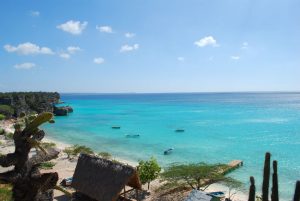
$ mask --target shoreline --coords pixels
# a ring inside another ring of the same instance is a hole
[[[72,177],[76,167],[77,160],[69,160],[66,155],[63,151],[66,147],[69,147],[73,145],[65,142],[63,142],[45,135],[42,141],[45,142],[51,142],[55,143],[56,147],[61,151],[57,159],[52,160],[55,164],[54,168],[47,170],[41,170],[41,172],[58,172],[59,176],[58,184],[65,178]],[[224,191],[228,196],[228,187],[222,184],[217,183],[209,186],[205,191],[207,192],[220,191]],[[0,122],[0,128],[4,129],[7,133],[8,132],[14,133],[13,123],[14,125],[14,120],[5,120]],[[244,192],[240,191],[236,191],[236,193],[234,196],[234,201],[243,201],[248,199],[248,195]],[[120,157],[116,156],[112,156],[112,158],[126,164],[136,167],[139,163],[136,161],[126,160]],[[12,152],[14,148],[14,144],[7,144],[2,146],[1,153],[7,154],[8,152]],[[150,191],[154,193],[155,189],[156,189],[163,184],[159,182],[159,179],[155,179],[157,180],[152,181]],[[60,198],[66,196],[62,192],[55,190],[54,193],[55,199],[53,199],[57,201],[62,199]],[[152,197],[151,193],[149,197],[145,198],[146,201],[152,201]],[[8,169],[0,167],[0,172],[8,170]],[[0,139],[0,142],[5,141],[10,141],[8,140]],[[148,189],[145,186],[144,189]],[[235,190],[231,191],[235,193]]]

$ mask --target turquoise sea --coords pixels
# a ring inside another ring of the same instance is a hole
[[[118,157],[133,161],[144,159],[154,156],[164,166],[174,162],[188,162],[227,163],[232,160],[237,159],[244,161],[244,166],[232,173],[233,177],[243,181],[248,189],[248,181],[250,176],[255,176],[257,183],[257,191],[261,190],[261,179],[265,152],[270,150],[273,159],[278,160],[279,170],[280,193],[283,200],[291,200],[296,180],[300,180],[300,93],[180,93],[176,94],[62,94],[62,100],[74,107],[74,112],[66,117],[55,117],[56,124],[47,125],[46,129],[49,137],[71,144],[83,144],[91,147],[97,151],[107,151]],[[170,147],[175,148],[171,155],[163,155],[163,151]],[[127,138],[125,134],[139,134],[140,138]],[[113,124],[121,126],[120,130],[112,129]],[[185,132],[174,132],[181,127]]]

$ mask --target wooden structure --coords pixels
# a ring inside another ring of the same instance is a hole
[[[126,197],[126,193],[135,190],[137,194],[139,190],[143,189],[137,172],[138,171],[134,167],[117,162],[98,157],[85,154],[81,154],[78,161],[73,177],[72,186],[76,191],[81,193],[95,200],[100,201],[115,201],[121,196],[121,200],[128,200]],[[125,191],[125,187],[128,186],[132,189]]]

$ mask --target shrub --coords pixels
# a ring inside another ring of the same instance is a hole
[[[88,154],[92,154],[94,153],[92,149],[86,146],[82,145],[81,145],[75,144],[77,145],[74,145],[70,147],[65,148],[63,151],[64,152],[68,155],[68,159],[69,158],[79,155],[81,153]]]
[[[141,181],[143,184],[148,183],[148,189],[149,191],[150,183],[150,182],[154,180],[158,177],[161,170],[161,168],[158,163],[156,159],[152,157],[151,156],[150,160],[146,161],[140,160],[142,161],[139,161],[138,171]]]
[[[0,129],[0,135],[4,135],[5,134],[5,130],[1,128]]]
[[[6,133],[8,134],[5,134],[6,139],[11,140],[13,140],[13,135],[15,134],[11,133]]]
[[[113,156],[109,153],[107,152],[99,152],[98,155],[103,158],[105,159],[109,159]]]
[[[57,164],[53,162],[43,162],[45,163],[41,163],[40,166],[41,169],[51,169]]]
[[[1,114],[0,115],[0,121],[5,119],[5,115]]]
[[[42,142],[41,144],[42,148],[46,149],[51,148],[57,147],[56,146],[56,144],[52,142]]]
[[[10,185],[2,184],[0,184],[0,200],[3,201],[13,201],[12,198],[12,189]]]

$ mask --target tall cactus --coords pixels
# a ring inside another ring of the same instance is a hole
[[[254,177],[251,176],[250,179],[250,185],[251,183],[249,190],[249,194],[248,201],[255,201],[255,192],[256,194],[255,190],[256,192],[255,183]]]
[[[54,149],[43,150],[40,146],[40,141],[45,135],[44,131],[37,128],[42,124],[51,120],[53,116],[52,113],[43,113],[35,117],[27,117],[23,115],[21,119],[25,121],[25,126],[24,130],[20,124],[15,124],[15,131],[13,137],[15,148],[14,153],[9,153],[9,154],[0,156],[0,166],[5,167],[14,166],[14,169],[0,174],[0,183],[10,183],[13,187],[13,201],[38,201],[53,200],[51,195],[55,187],[58,180],[58,175],[56,172],[52,173],[47,173],[41,174],[38,167],[43,162],[45,162],[57,157],[59,152]],[[36,155],[29,158],[29,153],[32,148],[40,148]]]
[[[278,181],[277,166],[277,162],[275,159],[273,162],[273,168],[272,183],[272,189],[271,200],[274,201],[279,201],[278,185]]]
[[[268,151],[265,156],[264,170],[263,177],[262,194],[262,201],[268,201],[269,199],[269,188],[270,172],[270,161],[271,155]]]
[[[296,186],[294,197],[293,201],[300,201],[300,181],[297,181]]]

